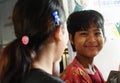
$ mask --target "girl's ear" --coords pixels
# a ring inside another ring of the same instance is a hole
[[[69,34],[69,39],[71,44],[73,44],[73,39],[72,34]]]
[[[60,40],[60,39],[62,35],[62,31],[60,26],[58,27],[57,28],[54,34],[55,39]]]

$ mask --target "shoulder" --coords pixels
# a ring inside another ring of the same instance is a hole
[[[43,71],[38,69],[35,69],[31,71],[26,75],[24,76],[21,82],[22,83],[64,83],[61,79],[55,76],[49,74]]]
[[[87,72],[83,66],[78,63],[76,62],[78,61],[73,61],[71,64],[70,63],[62,73],[60,77],[60,78],[66,82],[67,83],[82,83],[86,82],[91,83],[91,80]]]
[[[62,73],[61,72],[60,78],[66,82],[67,83],[74,83],[72,82],[77,81],[79,79],[80,79],[81,74],[79,73],[82,71],[83,71],[80,65],[76,64],[74,60],[72,63],[68,65]],[[75,83],[76,83],[77,82],[75,82]]]
[[[82,64],[81,66],[75,58],[72,62],[72,63],[69,64],[62,73],[61,75],[65,74],[69,75],[73,74],[73,76],[75,72],[79,72],[82,68],[83,70]]]

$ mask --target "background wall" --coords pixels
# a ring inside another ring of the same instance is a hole
[[[0,0],[0,49],[2,47],[10,41],[13,40],[14,36],[12,27],[11,16],[14,4],[16,1],[17,0]]]
[[[95,61],[94,62],[99,68],[103,74],[104,78],[107,80],[109,74],[111,70],[118,70],[119,69],[120,61],[120,50],[119,52],[120,46],[120,39],[115,39],[113,40],[107,40],[103,49],[95,58]]]

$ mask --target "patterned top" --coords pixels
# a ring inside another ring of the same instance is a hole
[[[103,79],[102,75],[95,65],[94,66],[95,71],[96,71],[94,75],[92,75],[88,74],[88,73],[84,67],[80,64],[79,63],[76,58],[75,58],[72,63],[68,65],[64,71],[62,72],[61,76],[60,76],[62,80],[63,80],[67,83],[105,83],[104,79]]]

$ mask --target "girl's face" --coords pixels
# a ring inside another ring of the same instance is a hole
[[[66,26],[66,24],[65,24],[62,26],[60,27],[66,27],[62,30],[61,28],[60,34],[59,38],[60,37],[59,43],[58,41],[58,46],[56,50],[56,54],[58,54],[55,56],[60,57],[56,60],[60,59],[61,55],[62,56],[65,49],[66,47],[67,49],[67,44],[69,39],[68,38],[68,32]]]
[[[74,38],[71,43],[75,46],[76,52],[78,56],[83,56],[87,57],[92,58],[98,54],[99,52],[103,47],[104,41],[103,34],[100,28],[98,28],[94,25],[91,25],[89,29],[87,30],[80,31],[76,32]]]

